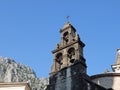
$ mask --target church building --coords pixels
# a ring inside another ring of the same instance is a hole
[[[117,54],[116,63],[112,65],[111,64],[112,70],[112,72],[110,72],[108,71],[102,74],[99,74],[91,76],[91,80],[95,83],[106,88],[112,88],[114,90],[120,90],[120,49],[117,50]]]
[[[11,67],[13,67],[7,70],[10,72],[8,72],[7,79],[3,79],[6,78],[5,76],[2,76],[4,77],[0,79],[0,90],[43,90],[120,90],[120,49],[117,50],[117,52],[116,63],[112,65],[111,64],[112,72],[108,71],[105,71],[105,72],[101,74],[97,74],[92,76],[89,76],[87,73],[87,67],[86,60],[83,53],[83,50],[85,46],[84,42],[81,39],[79,35],[76,30],[70,22],[67,22],[62,28],[60,31],[61,36],[60,43],[56,44],[56,47],[52,52],[54,56],[49,78],[49,86],[48,83],[44,84],[42,82],[42,89],[39,82],[41,80],[35,77],[33,71],[32,71],[28,68],[30,74],[28,75],[27,71],[25,71],[26,70],[28,69],[24,67],[23,69],[18,63],[18,67],[16,63],[12,64],[12,60],[7,59],[7,60],[1,58],[1,61],[4,61],[8,63],[2,63],[1,66],[1,72],[5,72],[6,70],[7,72],[6,67],[4,69],[2,65],[4,64],[8,66],[10,64]],[[14,79],[9,76],[15,77],[20,76],[20,79]],[[19,71],[19,73],[17,72],[16,73],[18,73],[17,76],[14,71]],[[28,77],[27,76],[27,74],[29,78],[25,78],[24,76]],[[24,73],[21,71],[20,70],[24,70]],[[31,78],[31,74],[34,77],[32,78]],[[4,75],[5,74],[3,73],[0,76]],[[24,82],[24,80],[27,80],[27,82]],[[31,80],[31,82],[28,82],[28,80]],[[13,68],[14,68],[17,67],[17,70]],[[12,75],[16,75],[16,76],[14,76]],[[8,81],[3,81],[6,80]]]
[[[91,76],[91,77],[87,75],[87,69],[86,60],[83,54],[83,49],[85,45],[81,40],[79,34],[76,33],[76,29],[70,24],[72,23],[67,22],[60,31],[61,36],[61,40],[59,44],[57,44],[55,50],[52,51],[53,55],[54,55],[52,68],[51,69],[49,80],[49,85],[48,85],[46,90],[113,90],[112,87],[107,87],[107,89],[104,85],[100,84],[96,83],[98,82],[95,82],[102,78],[101,77]],[[116,65],[112,65],[114,71],[119,71],[114,68],[118,67]],[[119,68],[120,65],[118,65]],[[120,64],[120,62],[118,63]]]

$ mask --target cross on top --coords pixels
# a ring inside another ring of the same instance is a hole
[[[66,17],[67,21],[68,23],[69,21],[70,16],[68,16]]]

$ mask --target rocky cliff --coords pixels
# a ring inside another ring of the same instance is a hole
[[[19,63],[15,62],[13,59],[9,58],[4,58],[0,57],[0,82],[29,82],[30,86],[31,86],[32,90],[45,90],[45,89],[48,84],[48,79],[46,78],[37,78],[37,77],[34,71],[29,67]]]

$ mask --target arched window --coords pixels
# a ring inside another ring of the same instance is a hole
[[[74,63],[75,59],[75,49],[74,48],[70,48],[68,51],[68,58],[69,58],[71,63]]]
[[[58,69],[61,69],[62,67],[63,62],[62,64],[63,57],[62,53],[58,53],[56,56],[56,61],[58,64]]]
[[[62,54],[63,53],[60,53],[56,55],[56,61],[60,63],[61,63],[62,59],[63,59]]]
[[[63,34],[63,38],[65,41],[67,43],[69,39],[68,40],[69,36],[68,38],[68,32],[66,32]]]

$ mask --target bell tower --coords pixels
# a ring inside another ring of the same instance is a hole
[[[79,61],[86,67],[85,60],[83,56],[83,48],[85,45],[80,39],[79,35],[76,33],[76,29],[68,22],[67,22],[60,31],[61,37],[61,41],[60,43],[56,45],[56,49],[51,52],[55,55],[54,56],[53,63],[50,75],[53,75],[54,74],[63,68],[70,66]],[[85,71],[86,73],[86,70]]]
[[[97,85],[91,81],[90,77],[87,75],[86,71],[87,67],[86,64],[86,60],[84,58],[83,52],[83,48],[85,45],[81,40],[79,36],[76,32],[76,29],[68,22],[67,22],[60,31],[61,37],[60,43],[56,45],[56,46],[55,50],[52,51],[53,55],[54,55],[52,68],[51,69],[49,80],[49,85],[48,85],[46,90],[107,90],[102,87],[98,85]]]
[[[61,37],[60,43],[58,44],[56,44],[56,48],[52,52],[54,56],[53,60],[53,64],[51,70],[49,80],[49,85],[47,86],[47,90],[83,90],[82,84],[84,84],[84,86],[88,85],[80,80],[83,80],[79,78],[84,77],[88,78],[88,76],[86,74],[86,68],[87,68],[83,54],[83,48],[85,45],[80,39],[79,35],[76,33],[76,29],[70,24],[72,23],[67,22],[60,31]],[[86,90],[88,89],[83,89]]]

